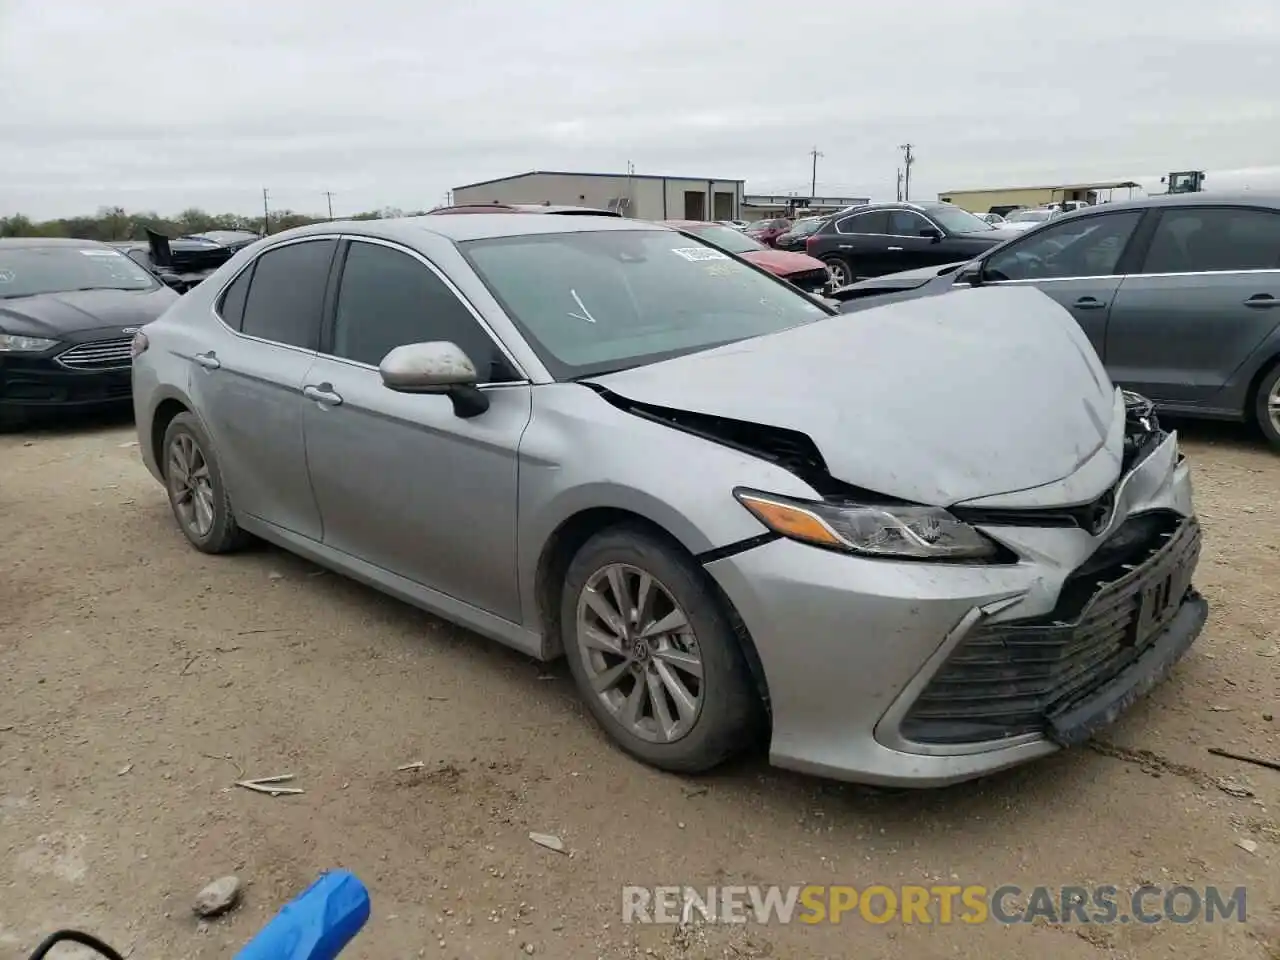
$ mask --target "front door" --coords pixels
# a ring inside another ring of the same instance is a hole
[[[983,261],[983,284],[1032,284],[1062,305],[1085,332],[1098,354],[1109,367],[1108,325],[1116,295],[1123,279],[1120,273],[1123,258],[1142,216],[1141,210],[1127,210],[1081,217],[1041,228],[1002,247]]]
[[[1117,294],[1108,333],[1106,361],[1114,379],[1158,401],[1173,404],[1208,405],[1250,355],[1280,323],[1280,213],[1243,207],[1196,206],[1162,210],[1144,261],[1138,272],[1126,277]]]
[[[303,431],[304,403],[300,393],[307,372],[316,357],[326,285],[337,241],[331,238],[284,244],[266,251],[231,283],[214,305],[224,324],[217,339],[194,355],[190,386],[196,408],[204,413],[203,422],[211,434],[232,502],[238,511],[314,540],[322,538],[321,519],[309,482]]]
[[[326,545],[513,622],[520,620],[516,559],[518,444],[531,415],[531,389],[457,294],[420,255],[388,244],[352,239],[345,253],[332,331],[308,376],[304,422],[311,481],[323,520]],[[448,396],[399,393],[384,387],[376,365],[396,346],[426,341],[453,341],[472,358],[491,404],[486,412],[468,419],[457,417]]]

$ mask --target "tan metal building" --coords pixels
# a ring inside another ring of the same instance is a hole
[[[1139,184],[1129,181],[1067,184],[1027,187],[1017,187],[977,190],[958,190],[939,193],[939,200],[949,202],[973,213],[1004,212],[1008,209],[1020,207],[1036,207],[1051,203],[1067,201],[1082,201],[1092,204],[1113,199],[1112,192],[1118,189],[1127,189],[1130,195]]]
[[[453,204],[482,203],[544,203],[579,205],[611,209],[630,217],[653,220],[678,219],[703,220],[740,219],[744,198],[744,181],[724,178],[703,178],[632,174],[590,173],[555,171],[533,171],[523,174],[462,185],[453,188]]]

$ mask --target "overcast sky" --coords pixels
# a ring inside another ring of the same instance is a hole
[[[0,212],[46,217],[94,211],[105,204],[174,213],[189,206],[248,213],[261,208],[261,188],[270,188],[272,206],[321,212],[331,190],[336,214],[386,206],[430,207],[458,184],[535,169],[623,171],[630,160],[638,173],[745,178],[749,192],[808,191],[811,147],[819,147],[818,192],[892,199],[900,143],[915,143],[914,197],[960,188],[1157,177],[1170,170],[1206,169],[1210,187],[1280,185],[1275,172],[1227,173],[1276,162],[1280,155],[1279,4],[1274,0],[866,0],[846,4],[737,0],[542,0],[428,0],[200,0],[0,0]]]

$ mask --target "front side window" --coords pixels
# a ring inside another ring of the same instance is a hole
[[[1105,276],[1114,274],[1126,246],[1142,215],[1142,211],[1135,210],[1073,219],[1038,230],[1030,236],[1002,247],[985,261],[982,278],[989,281],[1040,280],[1093,276]]]
[[[511,381],[517,377],[493,340],[458,297],[430,268],[410,254],[377,244],[353,241],[347,252],[337,298],[332,352],[336,356],[377,367],[393,348],[415,343],[442,341],[455,343],[472,360],[481,383]]]
[[[844,218],[837,223],[837,233],[846,234],[883,235],[888,234],[889,216],[888,211],[873,211]]]
[[[157,287],[157,281],[152,275],[120,251],[108,247],[64,245],[0,247],[0,300],[76,291],[102,290],[147,291]]]
[[[1280,269],[1280,214],[1254,209],[1222,207],[1193,207],[1162,212],[1142,269],[1145,274],[1196,272],[1217,272]]]
[[[714,248],[666,229],[558,233],[475,240],[458,244],[462,252],[554,376],[565,379],[636,366],[782,330],[828,317],[830,312],[805,295]]]
[[[890,211],[888,233],[895,236],[906,237],[921,237],[923,231],[934,229],[933,224],[920,215],[912,211],[902,210]]]
[[[335,239],[322,239],[294,243],[268,250],[257,258],[247,293],[241,329],[244,334],[309,350],[317,349],[326,287],[332,260],[337,244]]]

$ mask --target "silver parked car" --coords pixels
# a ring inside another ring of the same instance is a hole
[[[196,549],[220,554],[256,535],[542,659],[566,655],[581,696],[606,732],[634,756],[671,771],[704,771],[767,735],[776,765],[871,782],[925,786],[963,780],[1045,755],[1089,736],[1160,679],[1202,630],[1207,606],[1190,585],[1200,546],[1187,465],[1142,400],[1116,391],[1083,333],[1062,308],[1034,289],[1006,289],[900,304],[846,318],[741,260],[664,227],[616,218],[473,214],[306,226],[244,250],[136,338],[133,380],[140,445],[149,469],[165,484],[178,524]]]

